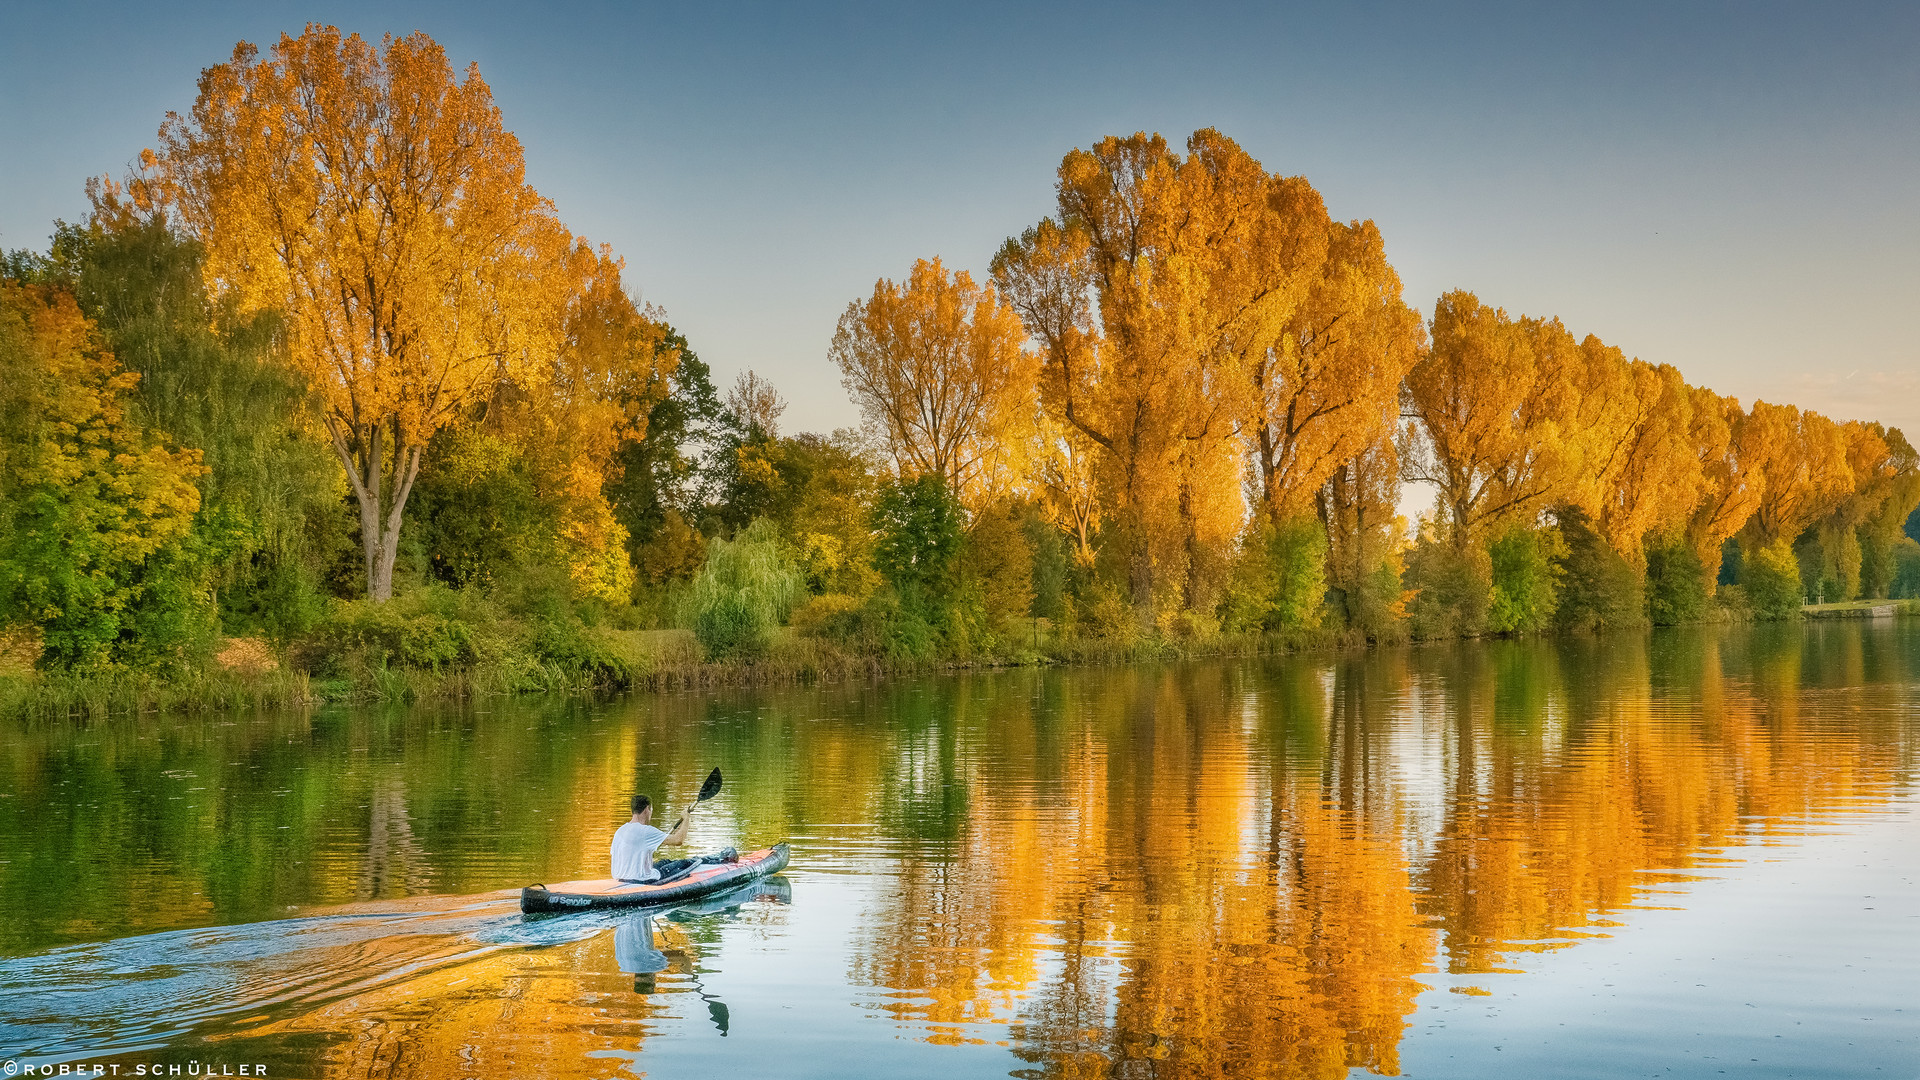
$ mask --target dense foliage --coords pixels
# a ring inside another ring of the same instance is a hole
[[[165,120],[159,147],[125,183],[93,181],[88,219],[57,226],[47,252],[6,255],[0,292],[0,643],[44,669],[288,667],[362,689],[399,671],[482,671],[502,689],[629,678],[670,656],[812,665],[851,658],[1010,659],[1308,638],[1385,640],[1796,616],[1804,604],[1920,595],[1920,458],[1899,431],[1761,401],[1745,407],[1543,316],[1512,315],[1462,290],[1438,298],[1428,319],[1407,304],[1375,223],[1335,221],[1306,179],[1272,173],[1219,131],[1201,130],[1181,150],[1149,134],[1109,138],[1061,160],[1054,212],[1001,247],[983,281],[927,258],[850,303],[826,349],[866,421],[860,430],[788,434],[773,381],[745,370],[723,395],[687,338],[629,296],[620,259],[571,235],[524,178],[520,153],[475,69],[460,77],[424,34],[373,46],[323,26],[207,70],[192,114]],[[373,150],[376,133],[445,159],[446,175],[414,174]],[[1405,482],[1433,490],[1433,512],[1409,523],[1399,512]],[[234,168],[259,144],[279,147],[265,172]],[[305,115],[306,98],[355,106]]]

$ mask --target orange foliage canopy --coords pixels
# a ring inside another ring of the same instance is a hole
[[[205,69],[190,117],[168,114],[158,149],[142,156],[160,191],[205,247],[208,283],[247,310],[278,307],[288,318],[291,363],[316,387],[332,442],[360,503],[370,596],[388,597],[404,507],[428,439],[494,378],[557,354],[570,286],[567,254],[572,242],[547,201],[525,182],[522,154],[474,66],[458,79],[441,48],[424,34],[384,39],[380,49],[332,27],[310,24],[299,38],[282,35],[265,61],[244,41],[228,63]]]
[[[1015,447],[1014,431],[1031,425],[1036,360],[1023,348],[1026,336],[1016,312],[1000,301],[992,285],[976,285],[966,270],[951,275],[938,260],[917,260],[904,284],[880,279],[869,299],[850,304],[840,322],[829,353],[843,373],[846,388],[883,439],[903,477],[934,473],[975,510],[992,495],[1002,494],[1016,468],[1007,468],[1002,461]]]

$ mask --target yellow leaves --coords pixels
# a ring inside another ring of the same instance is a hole
[[[902,477],[937,474],[975,510],[1012,487],[1021,471],[1006,460],[1017,451],[1015,433],[1030,422],[1037,359],[1023,348],[1025,334],[1015,310],[1001,302],[992,285],[977,286],[965,270],[950,275],[937,259],[916,261],[904,283],[881,279],[868,300],[851,303],[839,323],[830,354],[843,373],[845,387],[860,406],[868,424],[885,442]]]
[[[1401,382],[1423,351],[1425,332],[1417,313],[1403,304],[1399,276],[1386,261],[1383,241],[1373,222],[1329,223],[1319,197],[1297,177],[1278,186],[1273,202],[1290,207],[1300,233],[1320,233],[1318,248],[1310,239],[1298,244],[1305,252],[1324,251],[1323,261],[1305,267],[1306,294],[1275,339],[1253,341],[1247,365],[1250,387],[1247,435],[1269,514],[1275,521],[1312,511],[1314,497],[1335,470],[1393,431]]]
[[[569,500],[561,522],[561,545],[567,560],[570,580],[577,595],[592,597],[616,604],[627,602],[631,598],[634,581],[634,571],[626,551],[627,530],[613,515],[605,500],[596,496]]]
[[[1472,293],[1457,290],[1440,297],[1432,319],[1430,352],[1406,375],[1407,403],[1420,422],[1407,454],[1408,478],[1431,482],[1440,489],[1445,529],[1461,548],[1489,534],[1498,524],[1537,516],[1567,478],[1570,453],[1560,425],[1577,404],[1563,372],[1579,362],[1578,348],[1557,320],[1510,319],[1504,310],[1484,307]]]
[[[1695,398],[1674,367],[1626,360],[1618,349],[1605,346],[1591,334],[1580,346],[1584,363],[1572,374],[1578,396],[1576,461],[1567,499],[1593,516],[1597,530],[1626,560],[1638,566],[1645,559],[1643,537],[1685,520],[1700,501],[1703,465],[1693,439]]]
[[[1761,496],[1748,526],[1761,547],[1782,540],[1790,543],[1809,525],[1839,508],[1856,489],[1849,435],[1840,425],[1818,413],[1756,401],[1748,417],[1741,444],[1762,483]],[[1872,445],[1863,443],[1859,449],[1863,456],[1871,457]]]
[[[776,490],[782,485],[777,465],[766,455],[764,447],[757,444],[747,444],[734,449],[743,486],[754,486]]]
[[[151,156],[158,178],[207,247],[209,279],[241,296],[244,308],[285,307],[298,332],[295,355],[334,403],[346,395],[416,411],[410,426],[430,425],[446,411],[430,384],[407,393],[400,388],[406,377],[443,376],[456,397],[483,353],[523,353],[530,331],[513,317],[562,299],[546,280],[548,267],[561,265],[567,239],[544,200],[522,183],[519,143],[501,128],[486,86],[471,69],[464,83],[456,82],[440,48],[423,35],[386,40],[384,58],[358,37],[311,25],[299,39],[283,36],[264,65],[247,49],[236,50],[234,62],[206,70],[191,121],[172,114],[161,132],[161,151]]]
[[[1348,339],[1350,354],[1303,362],[1298,353],[1310,297],[1321,287],[1317,315],[1353,309],[1356,324],[1398,302],[1398,284],[1377,254],[1377,233],[1362,225],[1329,268],[1330,223],[1317,193],[1302,179],[1273,176],[1233,141],[1210,129],[1194,132],[1181,157],[1158,135],[1113,136],[1064,157],[1058,172],[1058,213],[1005,245],[994,261],[995,280],[1043,351],[1039,393],[1053,423],[1076,432],[1094,453],[1100,504],[1113,514],[1127,546],[1136,609],[1150,603],[1155,563],[1185,572],[1184,605],[1198,602],[1204,550],[1216,537],[1236,534],[1243,519],[1237,436],[1245,426],[1287,428],[1271,460],[1323,431],[1343,446],[1344,426],[1287,411],[1295,399],[1332,413],[1358,395],[1377,427],[1399,377],[1372,361],[1379,324]],[[1043,439],[1042,471],[1063,482],[1078,448]],[[1316,446],[1309,479],[1277,486],[1309,494],[1333,466]],[[1054,496],[1056,511],[1088,500]],[[1357,453],[1372,437],[1364,430],[1346,452]],[[1048,481],[1049,490],[1064,493],[1069,485]]]
[[[457,78],[443,50],[424,34],[383,38],[380,49],[332,27],[310,23],[299,38],[282,35],[265,61],[244,41],[228,63],[205,69],[190,117],[170,114],[160,133],[160,149],[143,155],[153,184],[204,246],[209,287],[245,312],[272,308],[285,312],[290,360],[318,394],[334,445],[361,504],[370,593],[386,596],[404,504],[431,435],[501,379],[545,378],[571,389],[582,380],[618,378],[600,361],[647,333],[611,294],[619,264],[575,244],[547,201],[525,183],[522,153],[474,66]],[[604,417],[580,430],[609,430]]]

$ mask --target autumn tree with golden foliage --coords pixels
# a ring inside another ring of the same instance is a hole
[[[476,66],[457,77],[442,48],[424,34],[385,38],[380,48],[328,26],[310,24],[299,38],[283,35],[264,60],[250,43],[237,45],[230,62],[204,70],[191,115],[168,114],[158,149],[142,156],[160,191],[205,248],[208,283],[246,311],[274,308],[286,313],[291,361],[319,394],[330,440],[358,500],[368,595],[388,599],[406,504],[430,437],[499,377],[551,359],[561,350],[570,281],[566,268],[571,239],[547,201],[525,182],[521,146],[506,129]]]
[[[1562,425],[1576,403],[1563,369],[1579,362],[1576,345],[1556,320],[1510,319],[1504,310],[1485,307],[1472,293],[1457,290],[1439,298],[1432,318],[1430,351],[1407,372],[1403,402],[1408,415],[1419,423],[1410,429],[1402,455],[1405,479],[1434,484],[1440,494],[1438,508],[1448,537],[1458,549],[1467,550],[1503,522],[1529,523],[1563,491],[1569,454]]]
[[[916,261],[904,283],[881,278],[869,299],[853,302],[842,316],[829,353],[870,428],[885,444],[901,477],[935,474],[975,510],[998,494],[1017,471],[999,460],[1018,452],[1016,431],[1030,425],[1037,361],[1024,347],[1026,336],[1018,315],[1000,300],[991,284],[977,285],[965,270],[950,274],[937,259]]]
[[[623,286],[624,263],[604,248],[596,251],[581,243],[569,255],[566,267],[573,280],[561,347],[555,355],[497,383],[481,410],[480,425],[488,435],[506,442],[529,474],[541,503],[551,509],[551,520],[539,522],[536,550],[523,553],[525,561],[563,565],[576,594],[623,603],[631,594],[634,573],[626,552],[627,530],[616,518],[604,490],[618,472],[617,451],[623,442],[645,438],[650,410],[665,394],[666,380],[678,362],[678,353],[663,346],[663,324],[639,310]]]
[[[1626,360],[1619,350],[1590,335],[1581,345],[1585,360],[1578,375],[1583,412],[1599,412],[1589,432],[1573,500],[1592,517],[1597,532],[1632,566],[1641,567],[1645,560],[1644,539],[1649,533],[1684,521],[1700,500],[1702,464],[1691,439],[1693,396],[1675,367]]]
[[[1735,398],[1719,396],[1709,389],[1689,388],[1692,407],[1687,439],[1700,468],[1701,485],[1696,502],[1683,525],[1684,538],[1697,559],[1708,582],[1717,581],[1725,542],[1739,532],[1759,504],[1766,488],[1758,442],[1762,434]]]
[[[1179,571],[1185,608],[1199,602],[1204,550],[1231,541],[1245,509],[1235,490],[1223,496],[1220,478],[1236,471],[1234,442],[1246,392],[1245,360],[1279,338],[1320,262],[1301,247],[1296,226],[1271,207],[1278,182],[1231,140],[1208,128],[1192,135],[1183,158],[1157,136],[1112,137],[1066,156],[1058,172],[1058,213],[1005,245],[994,261],[995,278],[1042,350],[1040,393],[1048,412],[1098,446],[1103,493],[1125,554],[1134,611],[1144,625],[1154,620],[1156,565]]]
[[[1761,497],[1744,527],[1749,542],[1756,547],[1792,542],[1810,525],[1837,509],[1854,494],[1855,484],[1848,434],[1839,424],[1816,412],[1756,401],[1749,415],[1750,437],[1740,447],[1749,453],[1763,483]]]
[[[1383,239],[1373,222],[1329,223],[1320,198],[1296,177],[1276,186],[1275,209],[1287,218],[1306,218],[1300,229],[1325,237],[1316,249],[1324,253],[1282,334],[1251,358],[1248,428],[1256,473],[1269,515],[1276,520],[1313,511],[1316,496],[1333,473],[1394,431],[1400,386],[1407,372],[1421,355],[1426,334],[1418,315],[1402,301],[1400,278],[1385,258]],[[1309,240],[1299,245],[1310,253],[1316,248]]]

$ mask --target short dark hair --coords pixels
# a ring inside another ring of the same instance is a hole
[[[631,800],[631,812],[636,815],[640,814],[647,810],[651,804],[650,798],[646,795],[642,794],[635,794]]]

